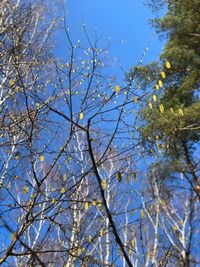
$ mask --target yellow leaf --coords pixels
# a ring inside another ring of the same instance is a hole
[[[120,91],[120,86],[118,85],[117,84],[115,89],[118,94]]]
[[[16,94],[19,90],[19,86],[16,86],[15,89]]]
[[[152,103],[150,101],[149,106],[151,110],[153,107]]]
[[[103,179],[101,183],[103,190],[107,190],[108,187],[107,183],[105,179]]]
[[[170,145],[169,143],[166,143],[166,149],[169,149]]]
[[[15,160],[18,160],[19,159],[19,155],[17,153],[15,156]]]
[[[92,203],[95,207],[96,203],[96,199],[93,199]]]
[[[131,242],[131,244],[134,248],[136,244],[136,242],[135,237]]]
[[[103,233],[104,235],[103,230],[101,227],[100,232],[100,236],[103,237]]]
[[[39,159],[40,159],[40,162],[44,162],[44,156],[42,154]]]
[[[160,74],[163,79],[167,78],[166,77],[166,75],[164,71],[163,70]]]
[[[11,236],[11,240],[12,242],[15,241],[16,237],[16,233],[12,233]]]
[[[149,251],[147,254],[147,257],[151,257],[152,255],[153,254]]]
[[[67,179],[67,174],[65,173],[63,177],[63,180],[66,181]]]
[[[172,108],[170,108],[171,113],[174,113],[174,109]]]
[[[39,109],[40,108],[40,104],[38,103],[36,103],[36,108]]]
[[[141,218],[143,219],[145,217],[144,210],[141,210],[140,213]]]
[[[166,61],[165,64],[167,69],[170,69],[171,67],[171,65],[169,61]]]
[[[179,221],[179,224],[183,225],[183,220],[181,218]]]
[[[157,83],[155,86],[158,91],[159,89],[159,85]]]
[[[15,80],[10,80],[9,82],[9,86],[13,86],[15,82],[13,81]]]
[[[63,194],[65,193],[65,189],[66,188],[62,187],[60,192]]]
[[[134,103],[138,103],[138,99],[136,97],[134,100]]]
[[[184,116],[183,110],[182,109],[178,109],[178,113],[180,116]]]
[[[160,79],[158,82],[159,87],[162,88],[163,84],[163,83]]]
[[[82,111],[79,115],[79,119],[82,120],[84,116],[83,112]]]
[[[52,198],[52,199],[51,203],[54,204],[55,204],[56,200],[55,202],[55,198]]]
[[[28,185],[27,187],[26,185],[23,190],[23,193],[26,194],[28,193],[29,189]]]
[[[129,255],[132,255],[133,253],[133,252],[130,248],[129,250]]]
[[[163,104],[160,104],[159,107],[161,113],[165,112],[164,111],[164,107]]]
[[[87,202],[85,202],[84,206],[85,210],[88,210],[89,208],[89,203]]]
[[[100,202],[99,201],[98,206],[101,210],[102,206],[102,203]]]
[[[12,188],[11,187],[11,182],[9,182],[8,185],[8,189]]]
[[[122,179],[121,172],[118,171],[116,174],[116,179],[119,181],[117,182],[121,182]]]
[[[91,244],[92,240],[92,237],[90,236],[89,235],[88,240]]]
[[[79,246],[77,250],[77,255],[80,256],[82,251],[82,250]]]
[[[159,152],[161,153],[160,146],[158,142],[159,141],[156,141],[156,145]]]
[[[155,103],[157,100],[157,96],[155,95],[153,95],[153,99]]]

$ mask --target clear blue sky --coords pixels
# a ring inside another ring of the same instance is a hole
[[[67,22],[70,27],[71,34],[74,40],[80,39],[81,33],[81,27],[85,23],[90,36],[93,36],[95,27],[97,26],[98,34],[102,36],[102,45],[106,46],[109,37],[111,37],[112,42],[111,55],[119,60],[126,70],[135,64],[137,64],[154,30],[149,25],[149,20],[153,15],[150,9],[144,5],[142,0],[67,0]],[[145,63],[152,60],[156,60],[163,45],[156,36],[151,42],[149,47],[149,51],[145,59]],[[128,43],[122,44],[122,40],[127,40]]]

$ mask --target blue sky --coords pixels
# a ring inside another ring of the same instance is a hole
[[[95,26],[97,29],[98,34],[102,36],[102,46],[106,46],[109,38],[111,38],[112,46],[110,51],[112,56],[120,62],[127,71],[132,66],[138,63],[145,48],[148,46],[150,50],[145,58],[144,63],[157,59],[163,45],[158,39],[157,35],[148,43],[154,31],[150,26],[148,20],[154,16],[155,16],[148,7],[144,5],[142,0],[68,0],[67,5],[67,22],[74,40],[80,39],[82,25],[86,23],[87,30],[90,36],[94,36]]]

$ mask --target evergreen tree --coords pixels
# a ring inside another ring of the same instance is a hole
[[[163,4],[167,4],[167,10],[164,16],[158,19],[153,20],[153,23],[159,33],[167,38],[165,46],[160,56],[159,62],[154,62],[148,65],[140,67],[134,67],[129,75],[140,84],[143,89],[150,91],[147,98],[147,104],[142,109],[141,115],[142,119],[141,133],[145,144],[151,145],[151,152],[156,147],[164,152],[165,164],[170,165],[171,173],[181,173],[186,179],[190,188],[194,191],[196,196],[200,199],[200,186],[198,165],[197,158],[194,156],[199,153],[199,149],[198,145],[200,134],[200,101],[199,97],[200,77],[200,0],[194,0],[190,1],[184,0],[170,0],[164,1],[152,0],[150,4],[153,8]],[[160,164],[160,167],[164,164]]]

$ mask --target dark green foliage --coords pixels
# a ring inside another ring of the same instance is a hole
[[[191,140],[199,141],[200,119],[199,120],[200,113],[199,88],[200,84],[200,0],[190,1],[178,0],[180,1],[167,1],[168,8],[164,17],[156,20],[157,29],[168,37],[167,42],[160,56],[160,63],[154,63],[141,67],[135,67],[131,74],[144,89],[154,87],[158,80],[161,79],[160,75],[160,71],[165,71],[166,75],[166,79],[162,79],[164,85],[163,89],[157,92],[159,96],[159,103],[163,104],[165,111],[164,113],[159,113],[158,106],[150,111],[147,109],[143,110],[143,120],[145,117],[146,123],[143,132],[145,136],[156,134],[165,135],[173,139],[175,137],[187,142]],[[166,60],[170,62],[172,67],[167,69],[165,65]],[[151,3],[156,5],[158,1],[151,1]]]
[[[200,183],[196,167],[198,163],[194,157],[194,153],[198,153],[199,149],[198,143],[200,136],[200,100],[199,96],[200,82],[200,0],[169,0],[165,1],[166,7],[166,12],[164,16],[153,21],[153,23],[159,33],[166,38],[166,44],[160,56],[160,60],[151,64],[140,67],[135,67],[131,70],[130,75],[145,91],[149,91],[149,95],[146,100],[145,106],[142,106],[140,119],[142,120],[140,132],[145,146],[149,148],[149,151],[159,150],[158,155],[162,150],[162,159],[159,165],[159,172],[163,171],[163,175],[159,175],[161,179],[166,179],[176,175],[178,172],[186,173],[185,177],[200,200]],[[163,1],[153,0],[149,2],[153,8],[163,5]],[[163,84],[159,90],[155,90],[155,86],[160,79]],[[157,95],[157,101],[151,100],[153,95]],[[159,107],[162,104],[165,110],[161,112]],[[166,75],[166,78],[159,74],[163,71]],[[166,65],[166,62],[170,62],[171,67]],[[151,102],[150,106],[151,108],[147,104]],[[163,164],[164,160],[167,163]]]

